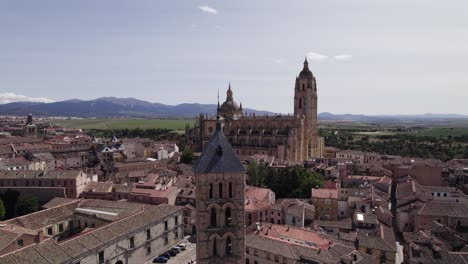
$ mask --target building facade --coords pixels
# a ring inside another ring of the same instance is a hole
[[[224,131],[225,135],[237,155],[249,155],[260,154],[272,156],[282,160],[301,161],[308,160],[315,157],[321,157],[323,150],[323,140],[319,140],[317,129],[317,90],[316,79],[309,69],[307,60],[305,60],[303,68],[295,82],[294,111],[294,116],[257,116],[253,114],[248,115],[243,113],[242,104],[238,104],[234,101],[233,92],[230,85],[227,91],[226,101],[220,106],[218,102],[218,113],[222,118],[224,125]],[[200,115],[199,120],[200,127],[199,140],[200,147],[203,151],[215,132],[216,119]]]
[[[245,169],[229,144],[223,133],[219,119],[216,125],[216,130],[203,152],[194,168],[196,187],[196,222],[197,244],[197,263],[201,264],[210,263],[244,263],[245,259],[245,245],[244,240],[245,234],[244,211],[245,177]]]

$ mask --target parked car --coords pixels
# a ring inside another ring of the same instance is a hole
[[[176,246],[182,250],[182,251],[186,250],[186,244],[185,243],[181,243]]]
[[[176,251],[171,249],[172,250],[170,250],[166,253],[169,253],[171,257],[175,257],[179,252]]]
[[[167,263],[168,259],[163,257],[158,257],[154,259],[153,262],[154,263]]]
[[[158,257],[162,257],[165,258],[169,260],[171,257],[170,253],[168,252],[166,252],[162,254]]]
[[[182,252],[181,251],[181,249],[179,247],[175,246],[171,248],[172,251],[176,251],[178,253]]]

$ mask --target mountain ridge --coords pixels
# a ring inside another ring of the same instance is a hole
[[[199,114],[205,114],[212,115],[216,114],[216,104],[184,103],[173,105],[168,105],[160,103],[153,103],[130,97],[125,98],[109,97],[101,97],[96,99],[88,100],[72,99],[50,103],[32,102],[15,102],[0,105],[0,114],[5,115],[26,115],[30,112],[37,116],[89,117],[137,117],[170,118],[180,117],[182,118],[193,117]],[[368,122],[383,120],[394,120],[417,119],[425,120],[440,119],[468,119],[468,115],[456,114],[436,114],[428,113],[416,115],[385,115],[345,114],[335,114],[327,112],[322,112],[317,117],[322,120]],[[245,112],[260,115],[275,115],[278,114],[268,111],[245,108]]]

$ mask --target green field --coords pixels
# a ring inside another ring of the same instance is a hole
[[[429,129],[418,132],[410,133],[418,136],[439,137],[443,137],[445,138],[449,136],[456,137],[464,136],[468,136],[468,128],[429,128]]]
[[[138,128],[143,129],[162,128],[176,130],[182,130],[185,128],[186,124],[190,124],[190,127],[193,127],[195,120],[191,119],[152,119],[130,118],[111,118],[107,119],[71,119],[49,120],[51,123],[59,125],[68,128],[95,129],[109,130],[112,129],[133,129]]]

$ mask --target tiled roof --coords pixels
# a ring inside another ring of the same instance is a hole
[[[419,215],[444,216],[453,217],[468,217],[468,202],[456,202],[438,201],[432,200],[423,205],[420,209],[416,214]]]
[[[312,188],[312,198],[332,199],[337,199],[338,197],[338,190],[336,189],[318,189]]]
[[[244,173],[245,169],[242,164],[238,157],[237,157],[228,141],[224,135],[220,124],[218,122],[215,134],[214,134],[209,142],[206,146],[201,156],[198,160],[194,168],[194,172],[199,174],[210,173]]]
[[[47,171],[33,170],[28,171],[0,171],[0,179],[23,179],[27,178],[36,179],[75,179],[83,171],[79,170],[56,171]]]
[[[59,197],[55,197],[44,205],[41,208],[48,209],[55,207],[64,205],[70,203],[78,202],[79,200],[80,199],[65,198]]]
[[[180,207],[163,204],[158,206],[148,205],[137,205],[145,208],[139,211],[131,217],[126,218],[122,221],[117,221],[78,235],[63,241],[59,243],[53,240],[47,240],[41,243],[33,245],[0,257],[0,264],[7,264],[11,263],[18,264],[34,264],[71,263],[72,259],[86,253],[93,254],[92,252],[107,245],[111,240],[127,238],[128,234],[145,226],[152,222],[166,218],[180,210]],[[131,204],[120,202],[112,202],[118,204]]]
[[[5,223],[15,225],[33,230],[38,230],[43,228],[43,227],[53,223],[56,223],[63,220],[70,219],[73,214],[74,210],[78,205],[79,201],[75,201],[77,202],[67,204],[67,205],[55,207],[30,214],[5,221]]]

